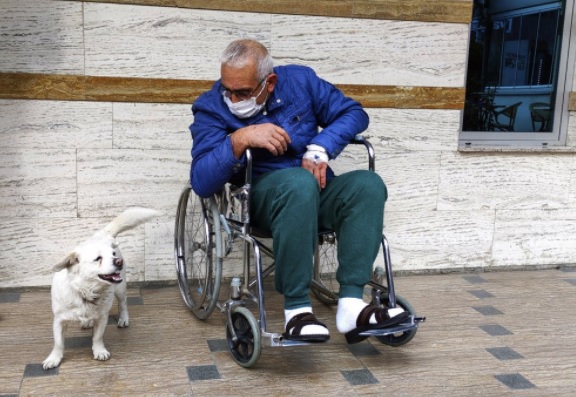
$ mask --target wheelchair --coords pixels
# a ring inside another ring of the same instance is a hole
[[[175,254],[178,285],[185,304],[198,319],[207,319],[217,308],[226,315],[227,344],[234,361],[242,367],[251,367],[258,361],[263,344],[272,347],[303,345],[314,343],[284,339],[282,332],[272,332],[268,330],[265,306],[264,278],[274,272],[273,254],[268,236],[250,225],[249,205],[252,170],[252,155],[249,149],[246,153],[247,162],[244,185],[238,187],[227,184],[222,191],[205,200],[194,193],[189,185],[184,188],[179,197],[175,223]],[[373,336],[383,344],[396,347],[406,344],[415,336],[419,323],[425,321],[425,317],[418,316],[408,301],[395,293],[388,242],[384,234],[381,241],[384,265],[375,267],[372,279],[365,289],[372,303],[392,308],[399,306],[409,313],[408,319],[398,325],[387,328],[368,331],[361,336]],[[327,305],[335,305],[338,301],[338,284],[336,280],[337,260],[337,237],[333,231],[320,231],[314,258],[314,266],[311,292],[321,302]],[[237,270],[243,275],[231,277],[229,297],[221,298],[224,260],[232,255],[233,247],[240,245],[242,267]],[[368,153],[368,169],[375,171],[375,159],[373,147],[363,136],[357,135],[350,144],[363,145]],[[269,259],[272,263],[264,267],[262,257]],[[257,318],[249,308],[255,306],[257,310]]]

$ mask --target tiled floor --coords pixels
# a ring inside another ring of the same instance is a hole
[[[176,286],[130,289],[130,328],[116,329],[113,317],[106,331],[105,342],[112,355],[110,361],[102,362],[91,359],[90,331],[72,327],[68,330],[64,360],[59,368],[45,372],[40,364],[50,351],[52,342],[49,291],[0,292],[0,396],[58,395],[125,396],[256,396],[470,396],[573,396],[576,390],[576,274],[572,268],[553,270],[410,276],[395,277],[397,292],[408,300],[427,321],[421,325],[415,338],[404,346],[395,348],[384,345],[373,338],[356,345],[347,345],[343,336],[336,332],[334,320],[335,308],[314,303],[316,314],[332,329],[332,339],[326,344],[286,348],[263,347],[261,356],[255,367],[246,369],[236,365],[227,349],[224,316],[217,311],[205,322],[197,320],[186,310]],[[271,291],[267,296],[268,329],[281,331],[281,297]]]

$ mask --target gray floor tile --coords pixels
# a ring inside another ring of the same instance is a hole
[[[473,308],[480,313],[487,316],[490,315],[500,315],[505,314],[493,306],[489,305],[486,306],[474,306]]]
[[[517,372],[513,374],[505,374],[495,375],[495,378],[507,386],[512,389],[524,389],[535,388],[536,386],[523,376]]]
[[[59,371],[59,367],[54,368],[49,370],[44,370],[42,366],[42,364],[27,364],[24,371],[24,377],[34,377],[51,376],[58,375]]]
[[[188,377],[190,381],[196,381],[207,380],[220,379],[220,373],[215,365],[204,365],[200,366],[191,366],[187,367]]]
[[[463,278],[470,283],[473,284],[487,283],[489,281],[484,278],[480,276],[476,275],[471,275],[467,276],[464,276]]]
[[[491,293],[487,291],[483,290],[472,290],[468,292],[478,298],[482,299],[491,298],[495,296]]]
[[[523,356],[512,349],[508,347],[496,347],[494,348],[487,348],[486,350],[495,357],[500,360],[507,360],[520,359],[524,358]]]
[[[504,327],[500,325],[495,324],[491,324],[489,325],[484,325],[480,326],[481,329],[487,333],[492,336],[512,335],[513,333]]]
[[[358,370],[340,371],[344,377],[350,384],[354,386],[370,384],[375,384],[379,383],[378,381],[368,369],[362,369]]]
[[[21,293],[9,292],[7,293],[0,293],[0,303],[14,303],[19,301],[20,299]]]

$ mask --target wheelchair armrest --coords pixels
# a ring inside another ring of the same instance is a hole
[[[363,144],[366,148],[368,156],[369,162],[369,169],[374,172],[375,168],[375,153],[373,147],[369,141],[359,133],[349,142],[352,144]],[[250,149],[247,149],[245,153],[246,157],[246,163],[245,180],[247,185],[251,185],[252,177],[252,154]]]
[[[369,162],[369,170],[374,171],[375,171],[375,153],[372,144],[364,137],[360,134],[357,134],[350,143],[353,144],[363,144],[366,148],[368,156]]]

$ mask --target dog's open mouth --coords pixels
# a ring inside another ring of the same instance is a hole
[[[103,280],[112,283],[119,283],[123,280],[120,273],[118,272],[114,272],[116,273],[106,274],[99,274],[98,277]]]

